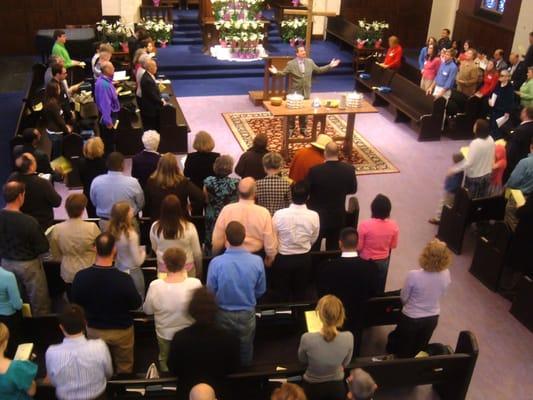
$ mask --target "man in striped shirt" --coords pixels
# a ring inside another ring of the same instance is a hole
[[[61,400],[104,399],[107,379],[111,377],[113,372],[110,353],[104,341],[100,339],[88,340],[84,335],[86,324],[84,312],[80,306],[72,304],[65,307],[59,318],[59,326],[65,337],[61,344],[50,346],[46,352],[46,360],[47,378],[55,386],[57,398]]]

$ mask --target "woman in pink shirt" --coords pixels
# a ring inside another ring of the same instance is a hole
[[[390,219],[391,205],[389,198],[379,193],[371,203],[371,219],[363,221],[359,224],[358,231],[359,236],[358,247],[359,254],[362,259],[374,261],[377,265],[379,269],[380,283],[380,290],[384,293],[388,269],[391,250],[397,247],[398,241],[399,228],[395,221]]]
[[[429,44],[427,48],[427,55],[424,61],[424,65],[422,71],[421,70],[422,76],[420,86],[426,92],[431,86],[436,76],[440,66],[441,60],[434,44]]]

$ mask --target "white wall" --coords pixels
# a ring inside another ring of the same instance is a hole
[[[430,20],[427,36],[433,36],[439,39],[442,28],[449,28],[453,35],[453,30],[456,12],[458,8],[460,0],[433,0],[433,2]]]
[[[139,20],[140,16],[139,7],[143,0],[102,0],[102,15],[119,15],[122,17],[122,21],[127,24],[130,24]]]
[[[533,29],[533,0],[522,0],[520,12],[516,28],[512,47],[512,51],[518,52],[522,55],[526,53],[529,45],[529,34]]]

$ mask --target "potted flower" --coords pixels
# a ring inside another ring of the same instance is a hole
[[[389,24],[383,21],[376,21],[368,22],[364,19],[358,21],[357,28],[356,38],[357,48],[361,49],[364,48],[380,48],[382,43],[382,38],[385,30],[389,28]]]
[[[284,41],[289,42],[292,47],[296,46],[304,40],[302,39],[306,36],[307,24],[307,18],[290,18],[292,19],[283,20],[281,23],[281,36]]]

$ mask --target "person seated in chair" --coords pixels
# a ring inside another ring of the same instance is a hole
[[[63,311],[59,317],[59,327],[65,337],[61,344],[52,345],[47,349],[45,357],[46,361],[47,378],[56,389],[56,396],[59,400],[82,399],[101,399],[105,392],[107,381],[112,376],[113,372],[111,357],[106,343],[100,339],[87,339],[84,333],[86,326],[85,314],[83,308],[75,304],[71,304],[64,307]]]

